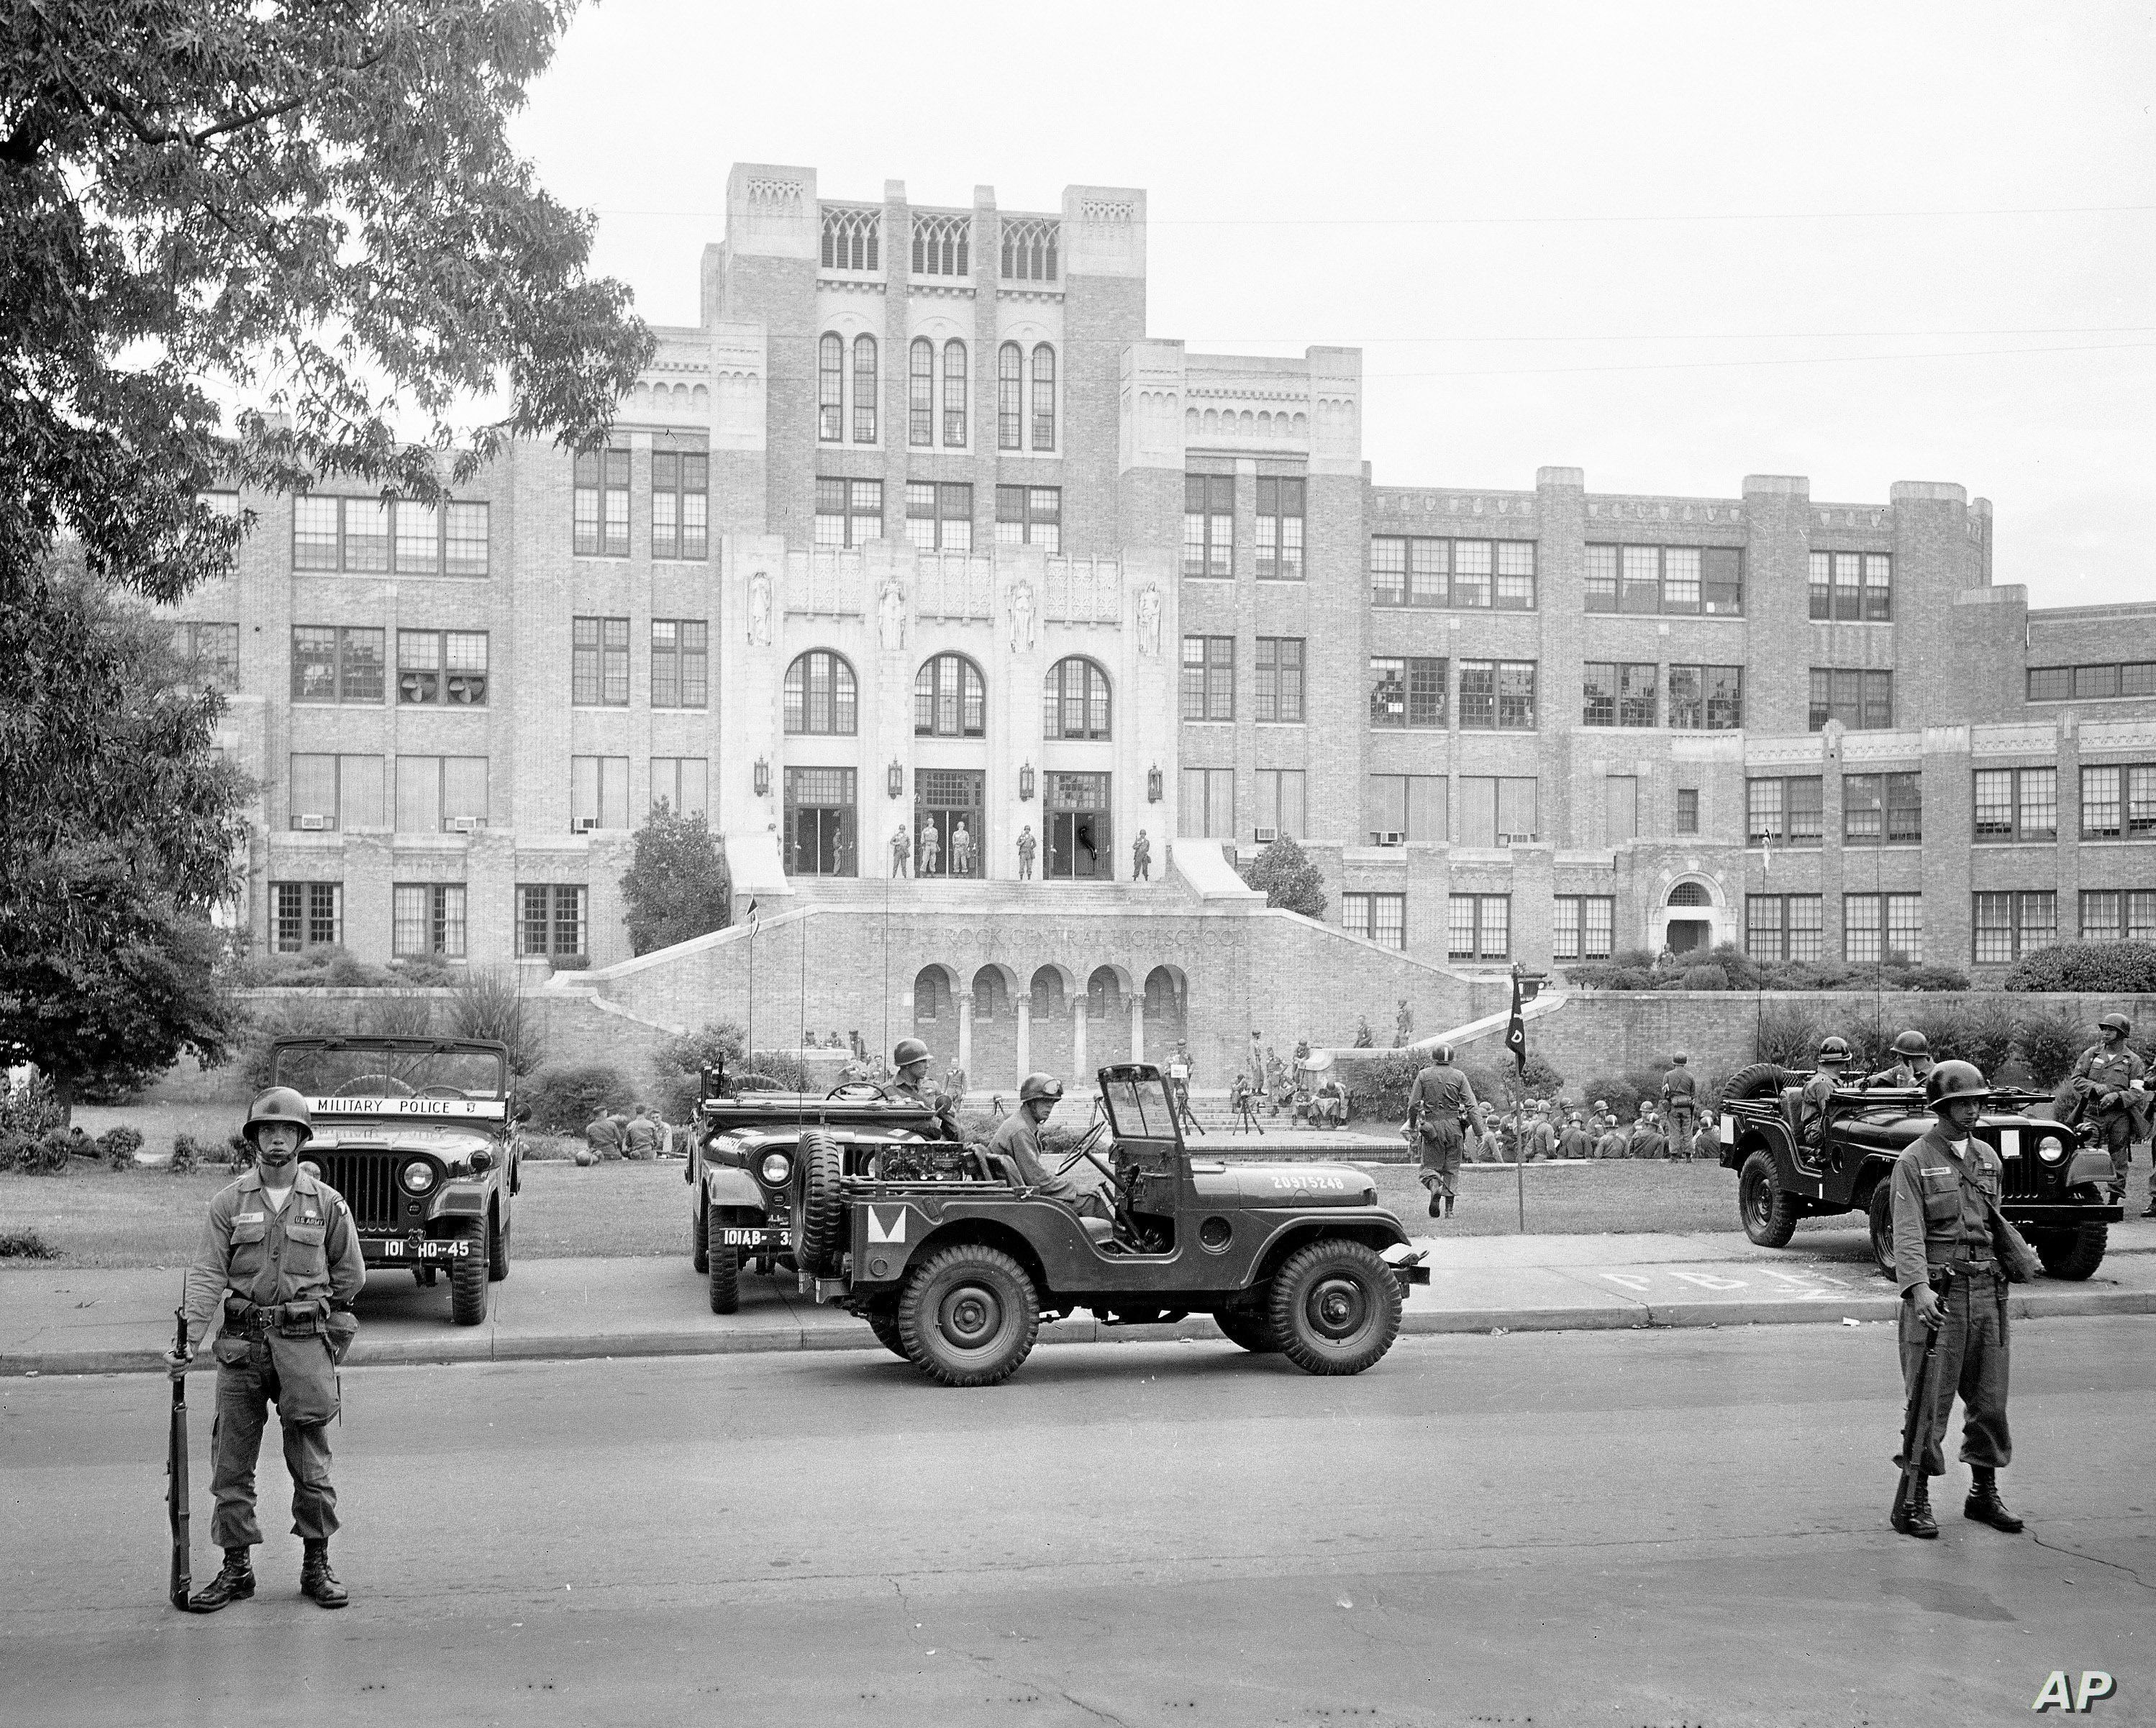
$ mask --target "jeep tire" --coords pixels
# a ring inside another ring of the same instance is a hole
[[[2030,1233],[2030,1243],[2040,1258],[2046,1274],[2055,1279],[2077,1281],[2088,1279],[2100,1266],[2107,1247],[2107,1224],[2097,1221],[2067,1228]]]
[[[468,1233],[467,1238],[474,1243],[473,1254],[449,1262],[451,1317],[454,1324],[464,1326],[480,1325],[487,1315],[487,1291],[490,1278],[489,1233],[483,1223]]]
[[[1386,1354],[1399,1328],[1403,1301],[1398,1279],[1376,1251],[1358,1241],[1332,1239],[1313,1243],[1291,1254],[1273,1279],[1270,1305],[1270,1329],[1282,1353],[1304,1372],[1322,1375],[1353,1375],[1367,1370]]]
[[[1277,1354],[1281,1347],[1273,1330],[1265,1300],[1268,1293],[1261,1287],[1256,1293],[1261,1305],[1239,1305],[1217,1310],[1214,1317],[1220,1331],[1228,1340],[1251,1354]]]
[[[1799,1214],[1797,1197],[1779,1188],[1774,1156],[1764,1150],[1755,1151],[1747,1157],[1740,1171],[1738,1197],[1740,1219],[1748,1239],[1757,1245],[1778,1249],[1786,1246],[1793,1236]]]
[[[1867,1211],[1870,1243],[1873,1259],[1881,1274],[1892,1281],[1895,1276],[1893,1241],[1893,1226],[1891,1176],[1881,1176],[1876,1183],[1871,1193]]]
[[[700,1188],[697,1197],[692,1219],[692,1269],[701,1274],[708,1272],[708,1235],[709,1220],[707,1202]]]
[[[825,1132],[812,1131],[802,1136],[798,1146],[799,1168],[793,1197],[792,1240],[798,1266],[816,1278],[834,1276],[845,1244],[845,1207],[839,1191],[843,1167],[839,1146]]]
[[[1758,1062],[1740,1068],[1723,1083],[1721,1096],[1727,1101],[1779,1095],[1783,1088],[1804,1077],[1772,1062]]]
[[[911,1360],[901,1338],[895,1312],[871,1310],[863,1315],[879,1344],[901,1360]]]
[[[719,1246],[709,1249],[707,1259],[707,1283],[709,1309],[713,1315],[729,1315],[739,1311],[739,1250],[732,1246]]]
[[[895,1321],[898,1341],[908,1359],[930,1377],[949,1387],[992,1386],[1009,1377],[1024,1362],[1035,1342],[1040,1319],[1038,1294],[1029,1274],[1010,1255],[983,1243],[960,1243],[933,1254],[910,1274],[901,1291]]]
[[[495,1207],[490,1209],[488,1228],[488,1279],[490,1282],[501,1282],[509,1275],[511,1265],[511,1237],[514,1221],[504,1216],[498,1200]]]

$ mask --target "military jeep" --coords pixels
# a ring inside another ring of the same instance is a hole
[[[521,1187],[521,1141],[517,1127],[528,1113],[513,1100],[506,1046],[491,1041],[361,1035],[279,1038],[271,1049],[271,1084],[294,1087],[306,1098],[314,1133],[300,1156],[346,1202],[369,1274],[408,1269],[420,1285],[432,1287],[447,1269],[452,1320],[459,1325],[478,1325],[486,1315],[486,1285],[510,1274],[513,1197]]]
[[[701,1070],[695,1129],[683,1179],[692,1188],[690,1216],[692,1265],[706,1278],[707,1305],[715,1315],[738,1311],[743,1273],[795,1278],[802,1237],[809,1222],[804,1205],[808,1165],[897,1178],[950,1179],[988,1174],[978,1155],[947,1140],[937,1113],[895,1090],[871,1082],[845,1083],[824,1094],[757,1090],[756,1076],[737,1077],[717,1064]],[[810,1258],[821,1260],[821,1240],[810,1243]]]
[[[1027,1359],[1042,1322],[1086,1310],[1106,1325],[1158,1323],[1208,1312],[1230,1341],[1252,1353],[1277,1352],[1313,1375],[1358,1374],[1383,1357],[1397,1334],[1406,1289],[1430,1278],[1399,1218],[1378,1205],[1371,1177],[1353,1167],[1327,1164],[1237,1165],[1191,1158],[1179,1133],[1173,1096],[1158,1067],[1137,1063],[1100,1069],[1097,1119],[1057,1174],[1087,1161],[1100,1177],[1113,1218],[1089,1217],[1027,1186],[1009,1160],[977,1148],[886,1146],[867,1154],[819,1130],[803,1136],[793,1181],[792,1248],[802,1289],[862,1317],[880,1343],[944,1386],[980,1387],[1004,1380]]]
[[[1788,1244],[1799,1217],[1858,1211],[1867,1214],[1873,1259],[1884,1274],[1892,1276],[1892,1220],[1889,1174],[1901,1151],[1926,1132],[1933,1120],[1921,1088],[1838,1088],[1829,1100],[1820,1146],[1807,1145],[1799,1131],[1801,1088],[1809,1076],[1763,1062],[1739,1070],[1725,1086],[1721,1116],[1722,1165],[1738,1173],[1738,1208],[1747,1235],[1755,1243],[1776,1249]],[[1994,1091],[1973,1132],[1999,1151],[2004,1169],[1999,1211],[2029,1240],[2050,1277],[2085,1280],[2095,1272],[2106,1253],[2108,1224],[2123,1218],[2123,1208],[2106,1198],[2111,1161],[2061,1122],[2028,1113],[2051,1101],[2046,1094]]]

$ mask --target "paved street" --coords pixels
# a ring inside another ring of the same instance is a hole
[[[1087,1723],[1547,1722],[1869,1725],[2021,1721],[2051,1669],[2112,1671],[2121,1695],[2097,1720],[2150,1720],[2156,1662],[2130,1654],[2156,1589],[2145,1430],[2155,1380],[2143,1318],[2036,1320],[2019,1328],[2014,1417],[2022,1461],[2003,1481],[2033,1534],[2010,1539],[1962,1520],[1952,1476],[1943,1541],[1917,1545],[1885,1529],[1898,1413],[1889,1331],[1881,1325],[1409,1337],[1368,1376],[1323,1382],[1211,1341],[1045,1350],[1004,1388],[940,1392],[880,1352],[355,1369],[336,1469],[351,1525],[336,1551],[355,1605],[331,1615],[298,1597],[281,1464],[265,1453],[264,1595],[210,1619],[182,1618],[162,1606],[162,1383],[150,1376],[0,1382],[0,1662],[11,1719],[42,1725],[290,1721],[271,1676],[298,1675],[317,1720]],[[208,1379],[195,1380],[197,1575],[215,1565],[206,1540]]]

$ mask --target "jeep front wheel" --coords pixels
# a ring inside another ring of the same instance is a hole
[[[1748,1238],[1757,1245],[1779,1249],[1787,1245],[1794,1233],[1798,1215],[1796,1197],[1779,1188],[1774,1157],[1764,1150],[1753,1151],[1744,1162],[1740,1173],[1738,1199],[1741,1223]]]
[[[1891,1280],[1895,1277],[1892,1206],[1890,1178],[1882,1176],[1872,1189],[1867,1210],[1871,1249],[1876,1264],[1881,1274]]]
[[[1306,1373],[1350,1376],[1365,1371],[1385,1355],[1399,1331],[1403,1305],[1399,1282],[1378,1253],[1359,1242],[1330,1240],[1312,1243],[1291,1254],[1274,1279],[1270,1308],[1270,1329],[1282,1353]]]
[[[708,1238],[709,1219],[707,1204],[701,1191],[698,1195],[692,1219],[692,1269],[699,1274],[708,1272]]]
[[[511,1262],[511,1237],[513,1220],[505,1217],[498,1205],[490,1213],[488,1232],[488,1278],[490,1282],[501,1282],[509,1275]]]
[[[716,1240],[721,1227],[710,1221],[708,1209],[706,1213],[706,1266],[710,1311],[715,1315],[731,1315],[738,1312],[740,1249]]]
[[[1024,1362],[1034,1345],[1040,1322],[1038,1295],[1029,1276],[1011,1256],[983,1244],[957,1244],[932,1256],[910,1275],[901,1294],[896,1317],[897,1340],[908,1359],[929,1377],[947,1387],[981,1387],[1004,1381]]]
[[[2083,1224],[2069,1229],[2033,1233],[2030,1243],[2038,1254],[2046,1275],[2056,1279],[2078,1281],[2090,1279],[2101,1264],[2107,1248],[2107,1225],[2101,1222]]]
[[[473,1250],[469,1255],[449,1261],[451,1318],[455,1325],[466,1326],[479,1325],[486,1319],[490,1262],[488,1234],[484,1225],[472,1231],[468,1238]]]

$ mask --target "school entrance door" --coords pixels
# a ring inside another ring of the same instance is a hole
[[[784,813],[787,874],[797,875],[855,876],[858,866],[855,828],[855,771],[850,768],[787,768],[784,777]]]
[[[1048,776],[1048,854],[1044,873],[1046,877],[1084,879],[1111,879],[1114,875],[1110,798],[1111,776],[1106,773],[1050,772]]]
[[[914,774],[916,802],[915,813],[916,873],[920,877],[978,877],[982,874],[983,807],[984,794],[984,772],[919,768]],[[924,834],[933,836],[933,848],[923,844]]]

